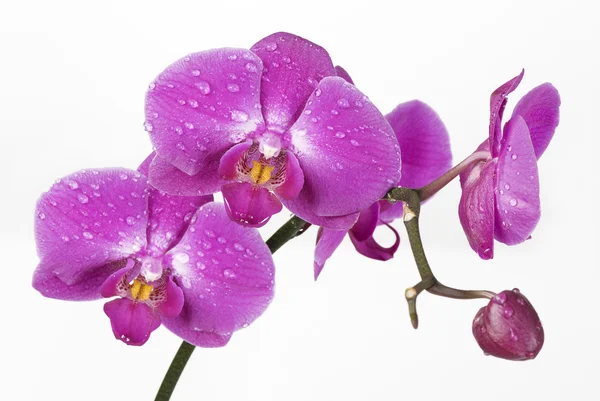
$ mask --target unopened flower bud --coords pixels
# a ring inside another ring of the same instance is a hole
[[[516,288],[511,291],[506,290],[491,299],[488,305],[480,309],[474,319],[472,328],[474,336],[479,345],[486,354],[509,360],[526,360],[535,358],[543,346],[544,334],[540,320],[535,310],[529,301]]]

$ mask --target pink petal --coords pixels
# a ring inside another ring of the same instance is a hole
[[[306,221],[314,225],[335,230],[348,230],[355,224],[358,218],[359,214],[358,212],[341,216],[317,216],[311,206],[310,202],[305,200],[304,197],[310,197],[309,193],[301,193],[297,198],[289,200],[282,200],[282,202],[289,211]]]
[[[440,176],[452,167],[452,156],[449,135],[443,123],[436,112],[426,104],[418,100],[414,100],[399,105],[390,113],[386,117],[393,129],[400,145],[402,160],[402,177],[400,181],[401,186],[412,188],[420,188],[428,184]]]
[[[38,254],[41,260],[36,273],[48,277],[53,274],[69,285],[77,284],[84,276],[94,275],[93,270],[103,268],[108,264],[124,259],[143,248],[146,244],[147,210],[147,190],[146,178],[136,171],[116,168],[112,169],[80,171],[57,181],[48,192],[44,193],[38,201],[36,211],[35,232]]]
[[[238,175],[238,171],[237,166],[244,153],[249,150],[252,145],[252,140],[247,140],[247,141],[237,144],[228,150],[223,156],[220,160],[218,172],[220,176],[227,180],[233,180],[237,179]]]
[[[288,151],[286,155],[285,176],[285,181],[279,186],[274,189],[275,194],[280,198],[285,200],[296,198],[304,185],[304,175],[297,158],[293,153]]]
[[[508,122],[505,127],[503,143],[499,154],[496,181],[495,239],[509,245],[519,244],[529,238],[540,218],[540,205],[537,160],[526,123],[522,117],[517,115]]]
[[[376,241],[372,235],[363,241],[359,240],[351,230],[350,234],[350,238],[356,250],[361,254],[375,260],[386,261],[392,258],[399,247],[400,239],[398,232],[393,227],[388,224],[384,224],[395,234],[395,241],[393,245],[387,248],[382,246]]]
[[[493,92],[490,98],[490,115],[489,138],[491,146],[491,152],[493,157],[497,157],[500,148],[502,136],[502,130],[501,126],[504,109],[507,101],[507,95],[516,89],[522,80],[524,73],[524,68],[520,74],[502,85]]]
[[[462,195],[460,200],[458,212],[461,224],[471,247],[483,259],[493,259],[494,220],[494,177],[496,166],[496,158],[485,162],[479,162],[468,172],[461,174]]]
[[[64,300],[79,301],[93,300],[102,298],[101,289],[104,282],[112,275],[117,272],[126,264],[127,260],[123,260],[114,262],[92,269],[86,270],[75,283],[69,285],[63,281],[50,270],[42,268],[38,268],[34,273],[32,286],[37,290],[45,297]]]
[[[340,66],[335,66],[336,75],[342,78],[351,84],[355,84],[354,83],[352,79],[346,70]]]
[[[180,314],[182,309],[184,305],[184,295],[182,289],[173,282],[172,277],[168,277],[166,283],[166,296],[165,301],[160,304],[157,308],[158,313],[164,318],[176,318]]]
[[[282,209],[282,205],[275,195],[265,188],[256,186],[247,182],[244,183],[236,182],[222,186],[222,192],[227,212],[232,220],[242,225],[249,227],[261,227],[265,225],[273,214],[279,213]]]
[[[512,118],[519,115],[524,119],[529,130],[536,156],[539,159],[549,144],[559,123],[559,109],[561,101],[558,91],[549,83],[545,83],[533,89],[524,96],[518,103],[513,111]]]
[[[346,235],[347,231],[345,230],[334,230],[320,227],[318,231],[314,257],[314,279],[317,280],[323,269],[326,262],[332,255],[341,243]]]
[[[376,202],[368,208],[359,213],[359,217],[357,221],[350,231],[353,236],[359,241],[364,241],[373,235],[373,233],[378,224],[379,218],[379,201]]]
[[[201,207],[193,219],[188,230],[178,245],[165,256],[164,263],[172,268],[174,276],[184,295],[185,304],[179,316],[172,319],[164,319],[164,325],[179,336],[199,346],[222,346],[231,333],[250,324],[264,312],[273,298],[273,286],[274,264],[269,250],[256,229],[247,228],[233,222],[229,218],[222,204],[210,203]],[[216,342],[215,335],[222,340]]]
[[[157,155],[152,161],[149,167],[149,181],[152,186],[167,193],[172,195],[185,196],[208,195],[214,193],[219,192],[221,187],[226,181],[222,179],[218,172],[219,164],[219,158],[205,162],[204,170],[195,175],[191,176],[180,170]]]
[[[183,172],[193,175],[203,171],[217,159],[233,144],[242,140],[250,133],[262,129],[264,125],[260,108],[260,78],[262,70],[262,61],[247,49],[217,49],[191,54],[169,66],[151,84],[146,96],[146,129],[158,154]]]
[[[383,196],[400,178],[400,150],[396,137],[386,120],[370,101],[356,88],[339,77],[328,77],[323,79],[307,103],[306,109],[290,130],[292,146],[304,173],[304,186],[296,201],[306,203],[318,216],[338,216],[354,213],[365,209]]]
[[[269,129],[282,133],[286,131],[298,117],[314,88],[324,77],[335,75],[335,71],[328,53],[321,47],[300,37],[280,31],[261,40],[250,49],[263,60],[264,68],[261,86],[261,100],[263,113]]]
[[[106,314],[110,319],[112,328],[115,338],[120,340],[129,345],[139,346],[144,344],[148,339],[152,331],[156,330],[160,325],[160,319],[156,313],[147,305],[141,302],[135,302],[127,298],[119,298],[108,302],[104,306],[104,310]]]

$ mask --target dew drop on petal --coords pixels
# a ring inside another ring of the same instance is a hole
[[[177,253],[175,256],[175,260],[178,262],[183,263],[187,263],[189,260],[190,259],[188,254],[187,253],[181,252],[182,253]]]
[[[503,314],[505,318],[509,318],[513,316],[514,314],[514,310],[510,305],[506,305],[503,309]]]
[[[79,184],[74,180],[69,180],[67,184],[70,189],[75,190],[75,189],[79,188]]]
[[[84,204],[88,203],[89,199],[85,194],[79,194],[78,197],[78,201],[83,204]]]
[[[257,72],[258,68],[257,67],[254,63],[250,62],[248,62],[245,66],[245,67],[247,71],[252,73]]]
[[[236,93],[239,92],[240,88],[239,85],[235,84],[228,84],[227,86],[227,90],[232,93]]]
[[[135,218],[131,216],[128,216],[126,219],[126,223],[131,226],[135,224]]]
[[[147,122],[146,123],[145,121],[144,126],[145,131],[150,132],[152,132],[153,128],[153,125],[151,123]]]
[[[236,276],[232,269],[225,269],[223,273],[224,277],[230,279],[234,279]]]
[[[266,44],[266,47],[265,45],[266,50],[271,52],[276,50],[277,48],[277,44],[273,42]]]
[[[206,95],[207,95],[211,92],[211,88],[209,83],[205,81],[199,81],[195,84],[201,94]]]
[[[349,101],[345,98],[340,98],[337,102],[338,107],[343,108],[348,108],[350,106]]]
[[[93,238],[93,234],[89,232],[88,233],[87,231],[82,233],[83,237],[87,239],[91,239]]]
[[[353,139],[351,140],[350,141],[351,145],[355,146],[359,146],[359,142]]]
[[[518,158],[517,154],[513,154],[511,157],[512,160],[516,160]]]
[[[518,202],[516,198],[511,198],[509,202],[510,205],[514,207],[517,206]]]
[[[513,328],[510,328],[510,337],[511,341],[515,342],[518,341],[519,338],[517,334]]]
[[[200,71],[196,69],[194,70],[192,70],[191,73],[192,75],[197,77],[198,76],[200,75]]]
[[[235,244],[233,245],[235,250],[238,251],[243,251],[244,249],[244,248],[241,244],[237,243],[233,243]]]
[[[335,137],[340,139],[345,138],[346,134],[342,132],[337,132],[335,135]]]
[[[44,220],[46,217],[45,213],[41,212],[39,212],[37,216],[38,216],[39,219]]]
[[[244,122],[248,121],[249,116],[245,112],[237,110],[232,110],[231,113],[231,118],[233,121],[240,122]]]

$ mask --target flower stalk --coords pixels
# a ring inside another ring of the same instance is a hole
[[[166,373],[155,398],[155,401],[166,401],[170,400],[171,396],[184,369],[196,346],[183,341]],[[307,222],[296,216],[292,216],[289,220],[276,231],[266,242],[272,254],[274,253],[290,240],[304,233],[310,226]]]

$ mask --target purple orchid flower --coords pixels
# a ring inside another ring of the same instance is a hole
[[[401,148],[402,164],[402,175],[398,185],[411,188],[419,188],[429,183],[447,171],[452,166],[452,157],[448,133],[443,123],[435,111],[424,103],[415,100],[398,105],[386,118],[393,129]],[[379,200],[361,212],[357,221],[350,230],[336,230],[320,227],[315,250],[314,272],[317,279],[327,260],[341,243],[347,232],[357,251],[363,255],[373,259],[385,261],[391,259],[399,246],[400,240],[398,233],[390,224],[393,220],[402,217],[403,207],[401,202],[392,204],[384,200]],[[387,248],[379,245],[373,236],[375,228],[383,224],[393,231],[396,239],[394,244]]]
[[[400,150],[393,131],[381,113],[357,88],[338,76],[327,52],[321,47],[302,38],[286,33],[276,33],[261,40],[249,50],[225,48],[190,54],[166,68],[150,86],[146,98],[146,127],[157,154],[150,166],[149,178],[152,185],[171,194],[182,195],[203,195],[222,191],[228,213],[234,221],[247,226],[260,227],[285,205],[289,210],[310,223],[331,228],[347,229],[355,223],[359,212],[383,196],[400,177]]]
[[[526,297],[522,295],[517,288],[510,291],[506,290],[500,293],[495,297],[491,299],[488,305],[480,309],[473,321],[472,332],[479,345],[486,354],[509,360],[526,360],[535,358],[542,348],[544,341],[544,333],[542,325],[537,313]]]
[[[507,101],[507,95],[517,88],[524,74],[523,70],[519,75],[498,88],[492,93],[490,101],[490,122],[489,137],[476,151],[488,156],[486,160],[477,162],[467,168],[461,175],[462,196],[459,205],[459,216],[470,245],[482,259],[493,259],[494,239],[509,245],[519,244],[529,238],[540,217],[539,183],[537,162],[547,147],[559,122],[560,97],[557,90],[549,83],[542,84],[529,92],[520,100],[514,109],[510,120],[501,128],[503,112]]]
[[[246,326],[262,314],[272,299],[274,265],[268,248],[255,229],[247,229],[230,221],[223,205],[211,202],[213,196],[176,197],[168,195],[149,186],[145,176],[153,154],[135,171],[119,168],[77,172],[59,180],[38,201],[35,229],[38,252],[41,260],[33,276],[33,286],[45,297],[75,301],[117,297],[105,304],[104,310],[110,319],[115,337],[130,345],[142,345],[161,323],[178,336],[197,346],[216,347],[226,345],[234,331]]]

